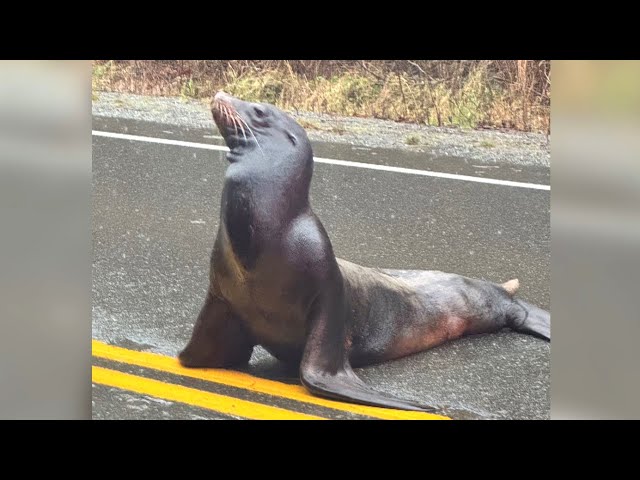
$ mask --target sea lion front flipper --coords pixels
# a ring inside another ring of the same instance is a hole
[[[349,363],[345,345],[346,326],[344,308],[340,308],[343,300],[340,296],[334,297],[325,295],[316,301],[318,305],[313,310],[309,331],[300,368],[300,375],[301,381],[313,394],[334,399],[367,405],[406,410],[421,411],[435,413],[435,408],[400,399],[376,391],[367,386],[354,372]]]
[[[196,321],[191,338],[188,344],[180,353],[178,357],[180,362],[183,366],[196,368],[201,367],[218,368],[229,367],[247,362],[251,356],[254,344],[250,340],[240,320],[231,310],[226,302],[208,292],[205,302]]]
[[[309,366],[301,371],[302,383],[314,394],[320,396],[342,401],[380,407],[433,413],[437,413],[436,409],[427,406],[393,397],[376,391],[367,386],[353,371],[348,364],[335,373],[320,370]]]

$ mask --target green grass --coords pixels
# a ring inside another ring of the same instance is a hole
[[[189,79],[182,83],[181,87],[180,96],[191,99],[194,98],[198,98],[199,94],[199,88],[191,77]]]
[[[270,103],[289,111],[299,110],[335,115],[385,119],[431,125],[450,126],[473,129],[480,125],[499,126],[506,120],[516,120],[514,128],[545,132],[549,121],[549,105],[537,97],[529,102],[527,125],[524,125],[520,85],[503,79],[514,77],[496,74],[496,62],[477,61],[463,69],[457,67],[455,62],[442,63],[432,61],[444,71],[435,81],[408,69],[402,62],[391,69],[383,62],[372,62],[365,68],[363,62],[349,61],[316,65],[308,61],[178,61],[174,62],[132,61],[110,61],[93,62],[92,88],[94,92],[101,91],[131,92],[146,95],[164,95],[179,96],[185,99],[202,99],[207,103],[217,90],[223,90],[246,101]],[[304,128],[327,131],[338,134],[347,133],[343,126],[321,126],[309,121]],[[421,138],[406,138],[407,145],[423,144]],[[421,63],[427,70],[431,64]]]
[[[479,145],[484,148],[494,148],[496,144],[488,140],[482,140]]]

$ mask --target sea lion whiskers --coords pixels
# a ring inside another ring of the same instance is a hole
[[[242,125],[242,121],[238,122],[238,125],[242,131],[245,143],[247,143],[247,139],[245,131]],[[237,118],[241,120],[242,120],[238,114],[236,113]]]
[[[250,127],[246,121],[236,112],[237,116],[238,114],[238,119],[246,126],[249,132],[253,137],[256,142],[257,145],[260,150],[263,157],[264,159],[265,155],[264,152],[259,143],[255,135]]]
[[[234,115],[230,111],[230,116],[232,123],[233,121],[234,128],[234,132],[237,137],[238,135],[238,126],[240,126],[236,119]]]
[[[218,102],[216,102],[216,109],[223,114],[223,119],[224,117],[226,123],[227,119],[228,118],[224,108],[224,105]]]
[[[234,119],[233,115],[226,105],[222,105],[225,113],[225,117],[232,122],[234,129],[234,133],[237,137],[238,132],[237,125]]]
[[[218,104],[220,109],[224,116],[225,122],[228,123],[229,118],[228,113],[224,105],[225,104]]]
[[[228,124],[228,118],[223,105],[221,103],[217,102],[215,104],[215,109],[218,114],[218,115],[223,122],[226,127]]]
[[[215,111],[222,114],[226,122],[227,116],[227,115],[224,108],[224,104],[218,101],[215,101],[214,106]]]
[[[245,130],[243,124],[247,129],[256,142],[257,145],[263,157],[265,157],[264,152],[260,144],[252,130],[246,121],[244,120],[233,106],[219,102],[218,104],[220,108],[223,112],[227,121],[230,119],[234,127],[234,131],[237,136],[238,132],[238,126],[242,132],[245,143],[249,142],[248,141]]]

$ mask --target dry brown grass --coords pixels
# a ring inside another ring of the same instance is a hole
[[[488,61],[402,61],[95,61],[93,71],[93,91],[105,90],[153,95],[181,95],[187,97],[208,99],[218,90],[222,89],[247,100],[269,102],[289,110],[303,110],[342,115],[381,118],[443,126],[515,128],[519,130],[548,132],[550,128],[550,62],[545,60]]]

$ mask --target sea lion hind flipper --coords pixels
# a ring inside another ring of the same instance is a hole
[[[310,322],[310,327],[300,367],[300,379],[304,386],[315,395],[343,401],[381,407],[435,413],[435,409],[431,407],[393,397],[393,396],[375,391],[366,385],[353,371],[349,363],[345,343],[346,324],[344,316],[343,299],[342,295],[334,291],[334,295],[326,295],[319,302],[318,308],[314,308]]]
[[[522,300],[518,299],[513,302],[508,315],[508,326],[513,330],[522,333],[534,336],[550,341],[551,330],[550,319],[550,313],[536,306]]]
[[[223,368],[246,363],[252,355],[253,345],[240,320],[231,310],[226,302],[208,292],[205,302],[197,318],[190,341],[180,353],[178,357],[181,364],[186,367],[199,368]]]

